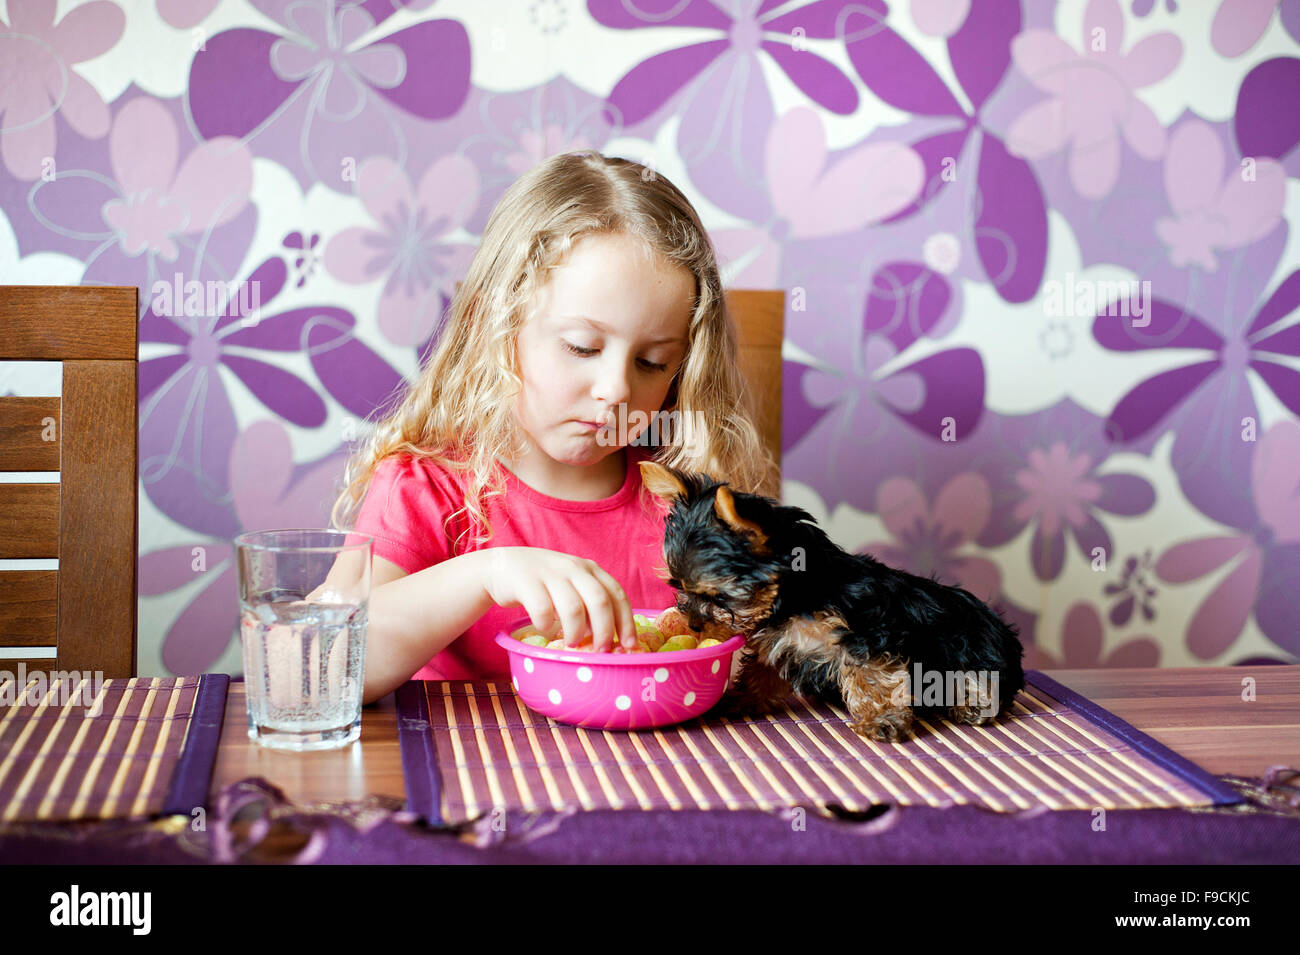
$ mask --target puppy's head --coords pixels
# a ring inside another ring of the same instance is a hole
[[[729,486],[703,474],[676,470],[650,461],[641,462],[642,479],[648,490],[672,504],[666,518],[664,556],[670,585],[678,591],[677,604],[697,630],[710,621],[723,623],[737,633],[753,634],[770,616],[785,565],[780,550],[783,517],[779,504],[765,497],[730,490]]]

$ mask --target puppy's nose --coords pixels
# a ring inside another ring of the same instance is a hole
[[[698,632],[703,630],[709,621],[708,619],[695,608],[692,607],[685,610],[691,629]]]

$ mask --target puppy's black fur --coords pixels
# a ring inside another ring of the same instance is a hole
[[[969,591],[888,567],[870,556],[850,554],[832,542],[806,511],[760,496],[735,491],[710,477],[645,462],[640,467],[647,488],[673,505],[667,516],[664,555],[670,585],[678,591],[678,605],[696,630],[719,627],[748,635],[736,688],[722,703],[732,714],[757,715],[783,702],[791,691],[847,708],[859,735],[892,742],[906,735],[912,726],[912,679],[917,663],[925,675],[937,670],[946,688],[963,687],[955,699],[950,692],[939,707],[954,721],[979,723],[1006,709],[1024,685],[1021,646],[1015,629]],[[991,687],[996,674],[996,694],[977,695],[977,687]]]

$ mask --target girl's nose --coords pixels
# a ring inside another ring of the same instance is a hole
[[[594,386],[594,396],[609,406],[615,406],[627,402],[631,396],[629,377],[626,367],[617,362],[611,361],[601,368]]]

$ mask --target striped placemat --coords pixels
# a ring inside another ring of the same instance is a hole
[[[222,726],[229,676],[220,673],[197,677],[112,679],[93,684],[88,676],[65,677],[55,673],[49,684],[45,675],[20,687],[12,676],[0,684],[0,824],[23,821],[130,818],[189,813],[205,804]]]
[[[831,805],[858,812],[880,803],[940,807],[975,804],[996,811],[1197,807],[1241,802],[1236,791],[1117,717],[1037,671],[1027,671],[1027,688],[1014,700],[1013,711],[992,724],[972,726],[919,718],[909,739],[892,744],[861,739],[847,727],[848,714],[836,707],[792,699],[781,712],[739,722],[710,716],[674,726],[640,731],[592,730],[561,724],[527,709],[508,682],[409,681],[397,692],[400,744],[409,809],[435,824],[458,824],[500,809],[544,810],[587,809],[771,809],[805,806],[830,816]]]

